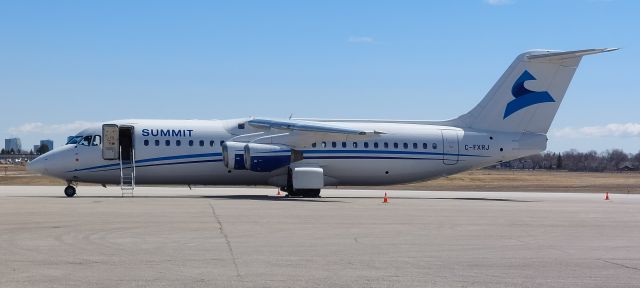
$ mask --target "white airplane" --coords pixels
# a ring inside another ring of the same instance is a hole
[[[323,187],[342,185],[356,186],[388,185],[433,179],[538,153],[546,149],[547,133],[582,56],[617,50],[612,48],[571,51],[532,50],[519,55],[479,104],[470,111],[454,119],[443,121],[312,119],[277,120],[258,118],[222,120],[122,120],[109,122],[81,131],[66,144],[42,155],[28,164],[29,170],[66,180],[68,184],[64,191],[67,197],[75,196],[77,182],[120,185],[123,191],[132,191],[136,184],[229,185],[269,185],[279,187],[291,196],[318,197]]]

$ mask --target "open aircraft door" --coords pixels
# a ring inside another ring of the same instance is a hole
[[[104,124],[102,127],[102,137],[103,141],[102,148],[102,158],[105,160],[115,160],[119,159],[119,127],[115,124]]]
[[[443,142],[443,163],[446,165],[453,165],[458,163],[459,159],[459,147],[458,130],[450,130],[444,129],[441,130]]]

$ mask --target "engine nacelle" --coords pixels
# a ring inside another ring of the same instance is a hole
[[[226,142],[222,144],[222,153],[224,165],[231,170],[246,170],[245,164],[244,157],[244,149],[245,143],[235,142]]]
[[[269,144],[261,144],[249,143],[244,146],[244,164],[247,169],[256,172],[270,172],[289,165],[292,161],[292,149],[285,145]]]

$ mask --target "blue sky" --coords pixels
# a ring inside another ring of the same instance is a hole
[[[3,1],[0,5],[0,97],[3,108],[0,112],[0,138],[15,136],[23,138],[23,146],[29,147],[44,138],[52,138],[57,145],[87,123],[126,118],[221,119],[249,116],[287,117],[291,114],[300,117],[418,119],[448,119],[464,113],[475,105],[495,82],[517,54],[529,49],[542,48],[563,50],[605,47],[622,47],[620,51],[585,58],[575,76],[549,134],[549,149],[554,151],[622,148],[633,153],[640,151],[640,120],[637,113],[640,102],[635,86],[639,52],[640,1],[603,0],[536,1],[472,0],[466,1]]]

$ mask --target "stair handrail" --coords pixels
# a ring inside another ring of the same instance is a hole
[[[132,159],[131,161],[132,175],[131,184],[133,189],[135,189],[135,176],[136,172],[135,167],[135,150],[132,146],[131,153],[132,151],[131,155]]]
[[[119,156],[120,168],[121,184],[121,188],[123,187],[124,183],[123,167],[122,152],[122,148],[123,147],[119,146]]]

